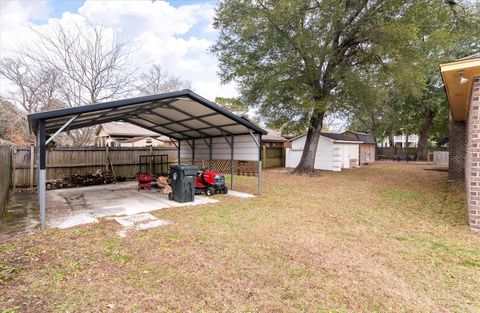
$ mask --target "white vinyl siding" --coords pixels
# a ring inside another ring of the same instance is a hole
[[[250,135],[241,135],[237,136],[234,136],[234,160],[243,161],[258,161],[259,149],[256,143]],[[212,139],[212,159],[221,160],[231,160],[231,148],[224,137],[216,137]],[[195,161],[209,160],[209,148],[203,139],[195,139]],[[189,144],[184,139],[180,143],[180,147],[181,159],[191,159],[192,155],[192,150]],[[193,140],[188,140],[191,145]],[[205,140],[209,143],[209,137]],[[232,139],[228,136],[227,136],[228,140]]]
[[[316,157],[314,166],[316,169],[338,171],[340,170],[340,161],[339,157],[340,153],[334,145],[333,141],[325,137],[321,136],[318,143]],[[302,155],[306,140],[306,136],[303,136],[292,141],[292,148],[286,149],[286,167],[295,168],[299,163]]]
[[[346,143],[336,142],[326,137],[320,136],[317,149],[314,168],[322,170],[339,171],[343,168],[350,168],[350,160],[356,160],[356,166],[358,166],[359,150],[359,144],[355,143]],[[293,168],[299,164],[305,144],[306,136],[303,136],[296,139],[292,140],[292,148],[286,148],[286,167]]]
[[[351,168],[351,160],[355,160],[355,162],[354,166],[358,166],[359,164],[359,144],[349,143],[335,143],[335,145],[339,147],[341,151],[342,156],[343,156],[341,168]]]

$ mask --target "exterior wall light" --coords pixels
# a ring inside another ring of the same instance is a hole
[[[469,80],[469,79],[464,77],[464,72],[460,72],[459,74],[460,80],[460,84],[466,84]]]

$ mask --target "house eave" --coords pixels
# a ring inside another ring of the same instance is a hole
[[[469,107],[473,82],[475,78],[480,76],[480,58],[472,58],[441,64],[440,67],[441,75],[451,112],[452,118],[456,121],[465,121],[468,116]],[[462,77],[464,78],[464,82],[460,82]]]

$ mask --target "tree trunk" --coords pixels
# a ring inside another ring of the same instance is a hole
[[[310,120],[310,125],[307,132],[305,145],[303,151],[301,159],[298,165],[293,172],[297,174],[313,176],[315,172],[314,166],[319,138],[322,130],[324,114],[323,112],[315,112],[315,111]]]
[[[395,147],[394,140],[394,136],[393,131],[390,131],[388,139],[389,143],[389,147]]]
[[[419,133],[419,138],[417,150],[417,159],[420,161],[427,161],[428,159],[428,140],[434,117],[434,113],[433,111],[429,109],[425,114],[425,118],[421,126]]]

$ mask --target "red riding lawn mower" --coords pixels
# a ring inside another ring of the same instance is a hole
[[[204,168],[200,168],[197,174],[195,186],[195,194],[198,195],[204,193],[208,196],[211,196],[217,193],[226,194],[228,193],[228,189],[226,185],[224,173],[212,171],[208,171]]]
[[[138,187],[137,188],[139,192],[142,189],[146,189],[151,190],[151,182],[154,180],[153,175],[147,172],[139,172],[136,174],[136,178],[138,183]]]

